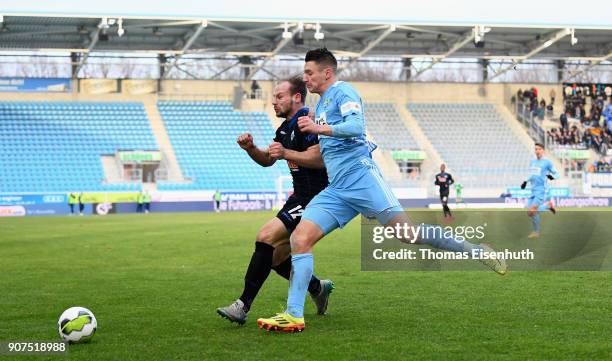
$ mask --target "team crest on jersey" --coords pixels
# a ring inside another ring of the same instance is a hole
[[[331,103],[331,99],[325,99],[323,103],[323,107],[325,108]]]

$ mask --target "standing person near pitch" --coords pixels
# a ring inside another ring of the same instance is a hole
[[[455,183],[451,174],[444,171],[446,168],[445,164],[440,164],[440,172],[435,176],[435,180],[434,184],[439,186],[439,190],[440,198],[443,208],[444,217],[448,219],[452,219],[452,215],[449,207],[448,206],[448,201],[450,186]]]
[[[528,238],[539,238],[541,228],[540,225],[541,221],[540,212],[550,210],[554,215],[556,212],[551,201],[547,194],[547,180],[553,180],[558,178],[559,174],[555,169],[552,161],[543,157],[544,153],[544,145],[540,143],[535,143],[535,151],[536,159],[532,160],[530,166],[530,175],[527,180],[521,184],[521,189],[525,189],[528,182],[531,187],[531,195],[528,201],[528,216],[532,219],[533,230],[528,236]]]
[[[382,178],[380,170],[371,158],[371,144],[366,140],[362,101],[353,87],[344,81],[336,81],[337,62],[333,54],[326,49],[316,49],[308,52],[305,57],[304,78],[308,90],[321,96],[316,107],[315,120],[305,115],[297,119],[301,132],[318,135],[321,153],[327,170],[330,184],[309,203],[298,226],[291,235],[292,270],[286,311],[270,318],[258,319],[258,327],[273,331],[294,332],[302,331],[305,326],[303,311],[306,291],[314,266],[312,247],[324,236],[337,228],[341,228],[360,213],[370,218],[375,218],[382,224],[388,226],[412,225],[390,188]],[[458,252],[491,252],[490,248],[456,240],[439,232],[423,232],[427,234],[412,240],[402,239],[410,243],[419,242],[441,249]],[[488,259],[481,261],[500,274],[506,274],[506,266],[504,260]]]
[[[265,167],[272,166],[277,160],[286,159],[292,176],[294,191],[278,214],[261,228],[256,237],[255,249],[246,272],[244,289],[241,296],[234,302],[228,306],[217,309],[217,313],[233,322],[244,324],[251,306],[272,268],[281,276],[289,280],[292,268],[290,255],[289,236],[298,224],[305,208],[312,198],[328,185],[327,175],[320,153],[317,137],[301,132],[297,125],[298,117],[309,114],[309,109],[303,106],[307,94],[306,87],[301,77],[295,77],[281,82],[274,88],[272,103],[277,116],[285,119],[277,130],[273,143],[266,150],[255,147],[251,134],[243,134],[239,136],[237,142],[255,162]],[[333,282],[329,280],[321,280],[310,274],[306,286],[316,306],[318,314],[324,314],[327,308],[329,297],[333,289]]]

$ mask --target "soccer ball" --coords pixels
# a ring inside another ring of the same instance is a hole
[[[92,338],[97,328],[97,321],[93,313],[85,307],[71,307],[63,312],[59,318],[58,323],[58,331],[61,339],[73,343],[87,342]]]

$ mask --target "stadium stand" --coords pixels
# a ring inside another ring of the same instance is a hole
[[[497,111],[493,104],[462,104],[440,103],[412,103],[407,106],[408,110],[413,114],[419,125],[455,176],[464,185],[480,188],[499,188],[514,184],[520,184],[524,179],[532,156],[528,148],[521,143]]]
[[[230,102],[220,101],[199,102],[183,101],[159,101],[158,107],[177,158],[185,176],[192,179],[192,183],[187,184],[175,183],[158,183],[158,189],[164,190],[216,189],[231,190],[275,190],[275,181],[279,176],[288,175],[288,169],[282,161],[271,167],[264,168],[254,163],[245,152],[241,151],[236,143],[237,135],[246,132],[250,132],[259,146],[266,147],[274,137],[274,130],[267,114],[263,112],[235,112]]]
[[[140,189],[140,184],[103,184],[104,174],[100,158],[104,154],[112,154],[119,150],[155,150],[157,146],[149,125],[142,103],[112,102],[0,102],[0,192],[62,192],[85,191],[128,191]]]
[[[418,144],[412,136],[392,103],[367,103],[365,106],[365,114],[367,121],[367,132],[372,135],[376,143],[384,150],[402,150],[419,149]]]

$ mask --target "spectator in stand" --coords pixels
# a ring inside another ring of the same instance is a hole
[[[612,133],[612,96],[608,105],[603,111],[602,114],[605,118],[605,121],[607,125],[609,131]]]
[[[534,113],[534,115],[537,115],[538,105],[537,96],[536,98],[535,96],[531,98],[530,109],[530,111]]]
[[[594,163],[589,167],[589,171],[591,172],[600,173],[608,173],[612,171],[612,164],[608,161],[603,158],[598,161]]]
[[[584,113],[582,108],[581,105],[576,105],[574,111],[574,116],[577,118],[582,122],[584,119]]]
[[[592,104],[590,110],[589,114],[590,116],[592,125],[594,125],[596,122],[599,126],[599,122],[601,117],[601,111],[602,111],[596,104]]]
[[[569,112],[565,112],[561,114],[560,118],[561,128],[564,129],[568,129],[568,116],[570,115]]]
[[[542,99],[539,104],[538,111],[537,113],[540,120],[543,120],[545,115],[546,107],[546,103],[544,99]]]
[[[576,126],[572,126],[571,129],[566,129],[560,128],[558,129],[554,128],[548,131],[547,132],[548,139],[555,144],[560,145],[567,145],[574,146],[583,145],[583,139],[582,135],[579,130]]]
[[[260,87],[256,80],[253,80],[251,86],[251,99],[256,99],[258,98],[258,94],[261,88]]]
[[[572,144],[581,144],[582,142],[582,135],[580,132],[580,131],[577,126],[573,125],[571,130],[570,132],[570,136]]]
[[[551,100],[550,103],[551,105],[554,104],[556,96],[556,93],[553,87],[550,91],[549,95]]]

